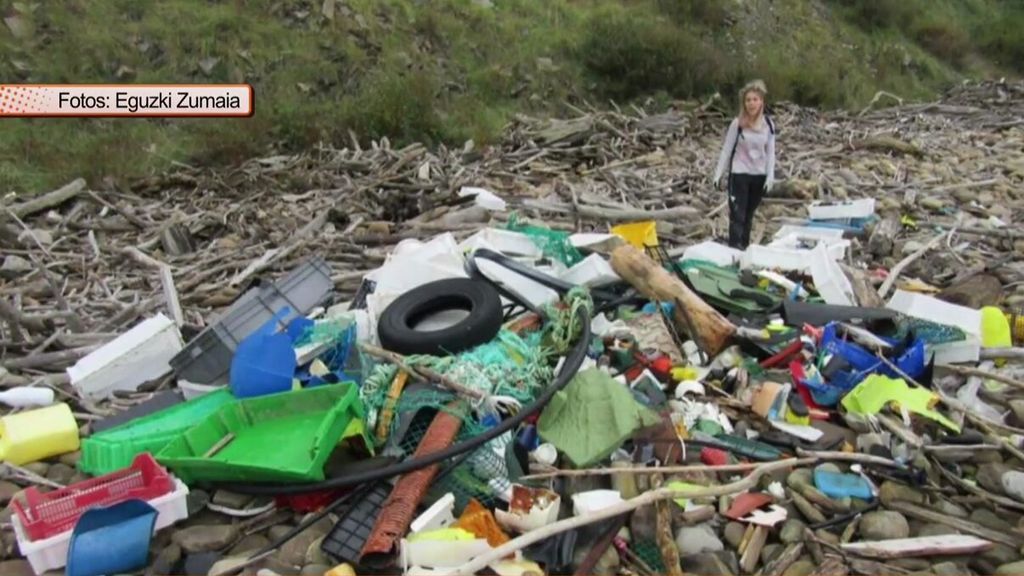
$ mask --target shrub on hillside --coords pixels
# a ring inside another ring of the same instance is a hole
[[[1024,32],[1024,9],[1018,8],[1008,11],[999,18],[990,19],[977,27],[974,36],[982,51],[1002,66],[1010,67],[1020,72],[1024,72]]]

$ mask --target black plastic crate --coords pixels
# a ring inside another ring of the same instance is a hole
[[[321,550],[334,561],[340,563],[345,562],[354,565],[358,565],[359,556],[393,487],[390,483],[381,481],[373,485],[368,492],[361,494],[357,501],[347,510],[324,539],[321,545]]]

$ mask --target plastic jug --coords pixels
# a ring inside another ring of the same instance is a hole
[[[32,410],[0,418],[0,461],[4,461],[17,465],[38,461],[56,455],[72,452],[79,449],[80,443],[78,426],[69,406],[63,402],[48,407]]]

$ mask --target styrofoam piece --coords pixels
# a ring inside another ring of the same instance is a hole
[[[797,249],[759,245],[750,245],[740,258],[740,267],[744,269],[759,268],[775,269],[805,273],[809,270],[808,250]]]
[[[401,550],[402,564],[406,567],[447,568],[457,567],[492,549],[486,539],[460,540],[448,541],[426,540],[410,542],[406,539],[401,539]]]
[[[943,365],[963,363],[977,363],[980,358],[980,352],[982,347],[980,338],[973,335],[967,335],[966,340],[930,345],[926,345],[926,350],[934,354],[934,360],[937,365]]]
[[[981,336],[981,312],[978,310],[946,302],[932,296],[901,290],[897,290],[888,303],[887,308],[897,311],[909,316],[941,324],[958,327],[969,335]]]
[[[795,424],[787,422],[775,420],[771,420],[770,425],[776,429],[811,443],[815,442],[823,436],[824,432],[814,427]]]
[[[510,257],[520,256],[538,258],[543,257],[543,252],[528,235],[512,231],[493,228],[487,228],[471,236],[459,244],[459,249],[465,254],[483,248],[491,249]]]
[[[181,390],[186,401],[218,390],[224,387],[224,385],[212,385],[198,384],[182,379],[178,379],[178,387]]]
[[[843,231],[839,229],[806,226],[784,225],[774,234],[774,239],[781,239],[789,236],[793,236],[803,240],[826,241],[839,241],[843,240]]]
[[[563,280],[580,286],[593,287],[604,286],[621,280],[606,259],[597,254],[592,254],[570,268],[559,277]]]
[[[578,249],[594,251],[610,251],[626,243],[621,237],[614,234],[606,233],[578,233],[570,236],[569,241],[571,245]]]
[[[463,186],[458,193],[459,197],[473,196],[475,200],[476,205],[491,211],[504,211],[508,208],[506,202],[501,198],[492,192],[483,188]]]
[[[572,496],[574,515],[579,516],[604,509],[617,504],[623,502],[621,495],[617,490],[593,490],[579,493]]]
[[[684,252],[682,258],[684,260],[701,260],[708,261],[720,266],[726,267],[735,265],[743,257],[743,252],[737,249],[712,241],[706,241],[688,247]]]
[[[422,532],[421,531],[447,527],[456,521],[453,515],[455,500],[453,493],[447,493],[413,521],[410,525],[410,530],[414,533]]]
[[[13,525],[20,553],[27,558],[35,574],[40,575],[46,572],[64,567],[66,564],[73,528],[45,539],[31,542],[23,530],[18,517],[14,515],[11,520]],[[188,517],[187,496],[190,489],[180,480],[175,477],[175,491],[147,502],[157,510],[158,514],[154,528],[154,532]]]
[[[92,400],[104,399],[117,390],[134,391],[142,384],[160,377],[171,371],[170,360],[183,348],[183,341],[177,326],[172,320],[162,314],[158,314],[135,326],[95,351],[82,358],[66,370],[72,385],[82,396]]]
[[[833,203],[818,201],[814,202],[807,207],[810,218],[816,220],[847,219],[852,218],[867,218],[875,213],[875,198],[865,198],[856,200]]]
[[[829,254],[827,248],[824,244],[818,244],[813,250],[809,251],[809,269],[817,291],[828,304],[848,306],[855,306],[857,302],[852,286],[845,274],[836,262]]]

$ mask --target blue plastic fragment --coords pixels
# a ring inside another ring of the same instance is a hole
[[[296,358],[292,340],[287,333],[275,332],[278,321],[290,312],[289,308],[285,307],[262,327],[239,343],[231,363],[229,384],[233,395],[239,398],[245,398],[283,392],[291,390],[296,368]]]
[[[66,571],[66,576],[99,576],[107,574],[127,573],[146,566],[151,537],[158,513],[154,507],[142,500],[133,499],[106,507],[92,508],[83,513],[74,527],[70,541]]]
[[[838,473],[815,469],[814,474],[814,480],[816,488],[828,497],[836,499],[848,497],[864,500],[872,500],[874,496],[870,484],[859,475],[846,473]]]

